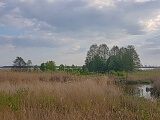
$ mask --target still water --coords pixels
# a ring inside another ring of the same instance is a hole
[[[125,92],[130,94],[133,95],[140,97],[142,97],[149,100],[154,101],[158,98],[149,90],[152,89],[152,85],[125,85],[123,86],[122,86]]]
[[[138,86],[137,89],[138,91],[139,89],[139,94],[137,94],[137,96],[142,97],[146,98],[144,99],[150,99],[148,100],[155,101],[156,99],[156,97],[150,92],[152,91],[148,90],[152,88],[152,85],[140,85],[142,86]],[[136,95],[136,94],[135,93],[135,95]]]

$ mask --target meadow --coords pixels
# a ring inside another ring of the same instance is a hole
[[[62,72],[15,72],[7,70],[0,70],[0,120],[160,120],[160,115],[159,117],[160,109],[160,100],[154,101],[147,100],[143,98],[132,96],[126,93],[115,83],[116,79],[107,75],[90,75],[86,76],[82,75],[73,75]],[[159,78],[158,74],[159,72],[158,70],[155,76],[155,72],[151,73],[149,77],[148,73],[140,73],[136,72],[128,75],[128,78],[132,79],[141,80],[144,78]]]

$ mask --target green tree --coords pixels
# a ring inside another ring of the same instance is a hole
[[[41,71],[45,71],[46,69],[46,64],[45,63],[41,63],[40,68]]]
[[[118,56],[120,52],[119,47],[117,46],[113,46],[111,50],[110,51],[110,56]]]
[[[64,71],[65,69],[65,67],[62,63],[59,67],[59,68],[60,71]]]
[[[95,56],[92,60],[92,61],[89,62],[86,66],[90,72],[97,72],[101,73],[105,72],[105,60],[99,56]]]
[[[87,67],[85,66],[87,65],[83,65],[81,70],[80,73],[86,75],[90,74],[89,73],[89,71]]]
[[[121,71],[122,70],[121,63],[120,59],[116,56],[110,56],[106,63],[106,71],[114,70],[115,71]]]
[[[136,48],[132,45],[128,45],[126,48],[122,47],[121,49],[120,47],[119,54],[120,55],[116,55],[119,57],[121,63],[121,67],[122,69],[120,70],[128,71],[132,71],[136,68],[141,66],[139,65],[141,65],[139,56],[135,49]]]
[[[56,66],[54,61],[49,61],[47,62],[46,63],[46,70],[55,71],[56,70]]]
[[[46,63],[42,63],[40,67],[40,70],[45,71],[47,70],[54,71],[56,70],[56,66],[54,61],[47,61]]]

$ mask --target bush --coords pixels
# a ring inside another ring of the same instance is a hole
[[[113,70],[109,71],[109,74],[117,76],[125,76],[127,74],[123,71],[117,71],[117,72]]]
[[[55,71],[56,70],[56,66],[54,61],[49,61],[45,63],[42,63],[40,67],[40,69],[43,71],[47,71],[45,70],[50,71]]]

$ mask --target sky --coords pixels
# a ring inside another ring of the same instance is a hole
[[[52,60],[58,65],[62,64],[71,65],[83,65],[86,57],[87,52],[92,44],[106,44],[110,48],[115,45],[126,47],[128,45],[134,45],[140,57],[141,61],[143,65],[160,65],[160,0],[0,0],[0,66],[7,65],[12,65],[14,60],[18,56],[22,57],[25,61],[32,60],[33,65],[39,65],[44,62]]]

